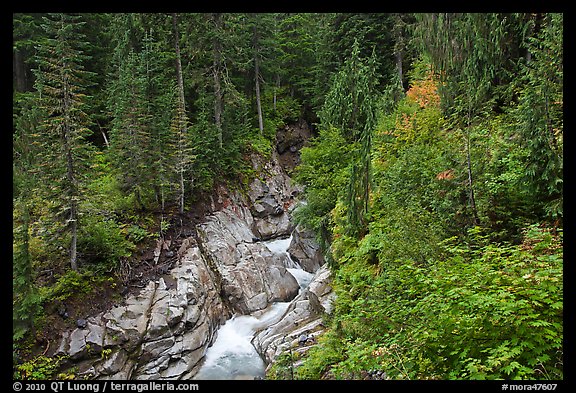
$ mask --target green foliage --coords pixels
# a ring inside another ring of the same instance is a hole
[[[304,363],[299,366],[296,371],[296,379],[304,379],[319,380],[324,378],[330,369],[330,366],[339,362],[345,359],[345,348],[342,344],[341,339],[334,330],[329,330],[318,338],[318,343],[307,351]]]
[[[145,229],[137,225],[132,224],[134,225],[129,225],[126,230],[128,238],[134,243],[136,244],[141,242],[148,238],[150,238],[154,236],[154,235]]]
[[[295,370],[294,363],[297,359],[297,353],[287,349],[275,358],[274,362],[271,367],[266,374],[266,380],[290,380],[294,379]]]
[[[15,367],[13,378],[19,380],[45,380],[56,379],[56,374],[61,364],[66,358],[62,356],[56,357],[49,357],[42,355],[40,355]]]
[[[347,263],[339,270],[336,280],[337,298],[335,312],[338,323],[331,332],[339,338],[333,341],[344,354],[343,361],[323,363],[323,370],[329,369],[338,378],[358,377],[359,371],[374,368],[383,370],[394,379],[562,379],[563,304],[562,287],[562,238],[545,228],[530,226],[522,245],[492,244],[478,228],[469,232],[465,246],[455,238],[443,242],[445,257],[423,265],[406,260],[381,265],[380,272],[367,266],[362,251],[350,256]],[[311,362],[318,362],[322,354],[313,356]],[[319,352],[328,351],[319,346]]]
[[[83,273],[74,270],[70,270],[58,278],[58,279],[54,285],[40,288],[40,292],[42,299],[42,303],[55,300],[60,301],[64,301],[70,297],[79,294],[88,294],[92,289],[90,282],[94,279],[93,273],[88,271]]]
[[[33,327],[34,316],[40,311],[40,298],[37,289],[34,285],[33,277],[32,256],[30,251],[29,218],[27,209],[25,206],[23,221],[20,228],[15,227],[14,232],[15,234],[13,246],[13,340],[17,341],[21,339],[29,329]],[[15,225],[18,221],[14,220]]]
[[[352,155],[349,178],[346,189],[345,205],[348,213],[348,230],[355,236],[359,236],[364,229],[366,224],[365,216],[368,212],[368,197],[371,181],[372,132],[376,122],[376,105],[378,101],[376,89],[378,78],[376,71],[376,64],[375,51],[369,59],[360,58],[359,42],[355,40],[350,57],[346,59],[343,66],[336,76],[320,113],[321,124],[339,129],[345,139],[349,142],[358,142],[356,149],[351,151]]]
[[[120,258],[128,256],[140,242],[168,231],[167,212],[209,194],[217,183],[245,184],[255,176],[251,154],[272,155],[277,129],[302,118],[317,126],[318,134],[301,152],[301,165],[294,171],[297,182],[305,186],[304,202],[295,213],[299,223],[315,232],[334,274],[337,299],[329,330],[305,356],[306,362],[296,370],[295,378],[361,379],[367,369],[382,370],[395,379],[562,379],[563,57],[563,15],[541,13],[517,14],[180,14],[175,30],[168,14],[18,14],[14,14],[13,179],[13,336],[20,346],[47,304],[94,293]],[[38,286],[40,271],[60,271],[76,237],[81,271],[61,273],[53,285]],[[40,357],[22,365],[18,378],[53,378],[57,360]],[[179,31],[184,96],[182,102],[176,82],[174,31]],[[269,376],[291,379],[292,353],[282,355]],[[259,129],[254,93],[258,80],[263,116],[263,132]],[[163,214],[159,229],[150,211],[158,208]]]
[[[331,229],[333,225],[331,217],[331,212],[344,189],[347,182],[347,174],[348,162],[352,145],[348,144],[340,131],[332,127],[320,128],[318,137],[311,140],[309,146],[301,149],[301,164],[296,168],[295,177],[298,182],[306,186],[306,203],[299,206],[295,212],[296,220],[306,227],[315,231],[318,239],[325,250],[327,250],[331,237]]]
[[[93,214],[84,216],[82,219],[83,224],[79,233],[78,246],[81,258],[86,263],[98,263],[111,266],[116,266],[120,258],[129,256],[135,247],[133,243],[125,237],[124,233],[120,225],[116,221]]]
[[[530,39],[528,49],[535,59],[521,67],[522,75],[517,82],[522,88],[517,106],[512,109],[511,113],[516,122],[517,131],[522,139],[520,145],[528,151],[525,161],[524,173],[535,199],[542,205],[547,216],[552,220],[562,219],[563,213],[563,68],[563,16],[559,14],[545,15],[540,33]]]

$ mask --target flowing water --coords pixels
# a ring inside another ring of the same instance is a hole
[[[252,379],[264,376],[265,364],[251,343],[252,338],[257,331],[278,321],[287,309],[289,302],[277,302],[272,304],[266,309],[250,315],[235,315],[224,324],[218,331],[218,335],[214,343],[207,351],[205,361],[194,378],[199,380],[214,379]],[[313,274],[306,272],[288,256],[288,264],[287,269],[295,278],[299,284],[301,289],[305,288],[311,281]],[[292,239],[292,235],[288,238],[271,240],[263,243],[274,253],[281,254],[288,254],[287,250]]]

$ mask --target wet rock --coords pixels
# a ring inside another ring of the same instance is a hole
[[[236,213],[242,209],[230,207],[214,214],[206,223],[199,225],[197,229],[202,246],[222,279],[222,294],[230,303],[234,310],[244,314],[263,309],[270,303],[274,301],[288,301],[297,295],[299,287],[297,281],[287,271],[282,261],[278,260],[270,250],[262,243],[252,241],[255,236],[250,228],[250,220],[243,219]],[[248,216],[249,212],[244,211],[243,215]]]
[[[259,172],[266,175],[261,178],[257,178],[249,185],[248,194],[248,204],[253,217],[254,224],[252,228],[255,234],[263,239],[267,239],[290,234],[294,227],[289,216],[288,212],[290,208],[294,203],[294,196],[298,194],[300,188],[294,185],[280,164],[278,154],[274,152],[270,161],[262,163],[256,160],[253,164],[254,169]]]
[[[111,375],[119,373],[128,360],[127,352],[123,349],[119,349],[106,356],[102,363],[98,366],[97,373],[101,375]]]
[[[256,333],[252,342],[259,354],[270,364],[289,346],[306,345],[314,340],[314,338],[324,330],[322,319],[323,313],[330,313],[332,308],[331,304],[335,296],[330,285],[330,271],[326,264],[317,271],[308,287],[292,300],[286,311],[280,320]]]
[[[76,328],[70,335],[69,341],[68,348],[66,352],[70,357],[72,359],[80,359],[86,355],[86,343],[85,338],[87,333],[84,329]]]
[[[188,379],[195,375],[208,348],[215,339],[219,327],[235,312],[246,314],[265,309],[271,302],[292,300],[285,317],[259,337],[258,344],[267,358],[272,359],[286,342],[279,339],[284,334],[291,342],[305,335],[307,344],[321,328],[321,315],[329,306],[330,293],[320,281],[298,295],[300,289],[297,281],[287,269],[287,256],[272,253],[261,240],[290,235],[294,228],[291,217],[300,188],[293,185],[279,163],[278,153],[274,153],[270,162],[253,161],[254,169],[263,175],[252,182],[246,194],[219,189],[217,197],[211,200],[213,212],[206,220],[195,227],[194,236],[179,239],[179,248],[169,239],[159,239],[153,250],[149,250],[151,263],[158,264],[162,252],[166,258],[175,258],[173,266],[161,272],[163,276],[157,281],[144,282],[141,290],[107,311],[86,320],[78,320],[76,329],[64,333],[55,353],[69,356],[73,363],[80,365],[84,376],[99,379]],[[293,251],[302,260],[315,258],[310,244]],[[295,145],[287,143],[287,153]],[[309,262],[308,269],[314,270],[315,265]]]

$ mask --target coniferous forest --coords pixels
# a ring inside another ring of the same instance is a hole
[[[13,371],[15,379],[79,379],[74,370],[62,371],[65,358],[48,354],[57,333],[76,324],[76,319],[66,318],[73,304],[87,316],[123,299],[126,277],[138,268],[138,257],[185,220],[200,220],[216,189],[241,190],[261,175],[252,165],[252,156],[270,158],[276,148],[278,131],[304,120],[312,130],[289,177],[304,190],[293,216],[298,225],[312,232],[330,270],[335,298],[332,312],[324,317],[325,331],[307,353],[284,352],[266,373],[266,379],[365,379],[377,370],[382,379],[405,380],[500,379],[563,380],[563,13],[13,13]]]

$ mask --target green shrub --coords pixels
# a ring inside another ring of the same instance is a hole
[[[408,260],[380,262],[381,266],[370,266],[361,250],[354,256],[349,250],[347,263],[338,268],[335,285],[337,296],[331,342],[334,348],[320,347],[307,361],[314,365],[327,353],[342,352],[342,358],[321,362],[322,366],[306,366],[308,370],[330,370],[336,378],[352,378],[367,368],[384,370],[392,379],[563,379],[563,275],[562,236],[540,226],[531,226],[525,231],[526,237],[521,245],[492,243],[479,227],[472,229],[465,239],[451,238],[442,243],[445,257],[423,264]]]
[[[16,366],[13,374],[13,378],[19,380],[45,380],[56,379],[55,375],[65,357],[61,356],[57,357],[48,357],[43,355],[39,355],[28,361]]]
[[[121,227],[114,220],[92,215],[87,215],[82,218],[78,238],[78,249],[83,262],[94,263],[101,263],[107,265],[115,265],[121,257],[128,257],[135,248],[134,243],[125,237]]]
[[[129,239],[136,244],[141,242],[147,238],[155,236],[149,232],[145,229],[137,225],[129,225],[126,231]]]
[[[73,270],[68,270],[66,273],[59,277],[54,285],[40,288],[40,294],[43,302],[54,301],[64,301],[72,296],[90,293],[92,289],[90,281],[94,275],[90,272],[81,273]]]

